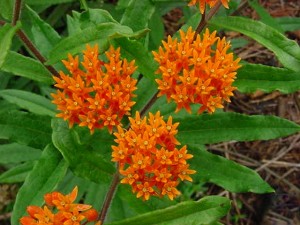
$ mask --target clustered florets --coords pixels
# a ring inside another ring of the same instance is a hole
[[[199,4],[199,9],[201,13],[202,14],[203,14],[205,9],[207,3],[210,7],[216,6],[214,5],[219,1],[221,1],[223,5],[225,8],[229,8],[228,4],[229,0],[191,0],[189,3],[190,6],[195,5],[196,5],[197,1]]]
[[[130,115],[131,108],[135,103],[132,99],[134,96],[133,91],[136,90],[136,80],[131,77],[136,68],[133,61],[129,62],[120,58],[120,48],[114,49],[112,46],[105,54],[108,61],[106,62],[99,59],[98,47],[97,45],[92,48],[89,45],[84,52],[82,65],[84,69],[80,68],[78,55],[74,58],[69,53],[67,61],[63,60],[64,64],[71,74],[71,77],[60,71],[60,77],[53,77],[56,82],[55,86],[60,89],[56,94],[52,94],[54,99],[53,103],[57,105],[58,110],[62,112],[56,116],[68,121],[71,128],[75,122],[82,126],[87,126],[93,134],[95,128],[107,127],[111,133],[113,127],[119,125],[124,115]]]
[[[179,123],[172,123],[171,115],[166,123],[158,111],[155,115],[149,112],[149,118],[140,119],[140,114],[136,112],[136,118],[129,117],[130,123],[130,127],[127,131],[118,126],[118,132],[113,133],[116,137],[115,142],[119,144],[113,147],[112,160],[119,163],[119,171],[124,177],[121,182],[132,186],[132,191],[137,194],[137,198],[141,197],[145,200],[148,200],[150,196],[157,196],[161,197],[167,195],[171,200],[181,193],[176,188],[180,180],[184,180],[193,181],[189,175],[195,173],[195,170],[190,170],[186,160],[194,157],[190,154],[188,154],[186,146],[179,148],[175,147],[180,144],[175,137]]]
[[[93,209],[91,205],[82,204],[78,204],[74,203],[77,196],[78,189],[76,186],[70,194],[64,195],[60,192],[56,192],[48,193],[44,195],[44,199],[46,204],[44,207],[40,207],[32,205],[27,207],[27,211],[30,216],[25,216],[20,219],[21,225],[75,225],[86,224],[86,222],[96,221],[98,216],[97,210]],[[102,223],[99,221],[94,225],[99,225]]]
[[[167,42],[163,41],[163,47],[159,48],[158,52],[153,51],[154,58],[159,64],[159,69],[156,71],[163,76],[159,79],[155,79],[158,84],[159,93],[158,96],[166,95],[168,101],[174,100],[177,105],[177,111],[184,107],[188,112],[192,112],[190,105],[195,103],[202,104],[197,113],[201,113],[206,110],[210,113],[214,112],[216,108],[223,108],[223,101],[230,102],[230,98],[236,88],[231,85],[236,77],[236,70],[240,67],[239,63],[240,59],[238,58],[234,60],[233,53],[226,53],[230,47],[230,43],[223,38],[216,37],[216,31],[210,34],[207,28],[201,40],[199,33],[195,37],[195,33],[190,27],[187,32],[180,30],[180,35],[181,39],[179,42],[176,37],[173,41],[169,35]]]

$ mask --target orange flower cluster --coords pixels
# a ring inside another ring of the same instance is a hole
[[[53,77],[56,82],[55,86],[60,89],[56,94],[52,94],[53,100],[52,102],[57,105],[58,110],[62,112],[56,116],[68,121],[71,128],[75,122],[82,126],[87,126],[93,134],[95,128],[101,128],[105,126],[112,132],[112,128],[119,124],[124,115],[130,115],[129,111],[135,102],[131,100],[134,96],[133,92],[136,88],[137,81],[131,77],[136,68],[133,61],[129,62],[125,59],[121,61],[120,56],[120,48],[115,50],[112,46],[105,54],[109,62],[105,62],[99,59],[98,47],[96,44],[93,48],[88,45],[84,52],[82,65],[84,70],[80,68],[78,55],[74,58],[69,53],[67,61],[63,60],[64,64],[72,76],[69,76],[60,71],[60,77]]]
[[[201,13],[202,14],[203,14],[207,3],[210,7],[212,7],[219,1],[221,1],[223,5],[225,8],[229,8],[228,4],[229,0],[191,0],[189,4],[188,4],[189,6],[196,5],[198,1],[199,5],[199,9]]]
[[[150,196],[157,196],[161,197],[167,195],[171,200],[181,193],[176,188],[180,180],[184,180],[193,181],[189,174],[193,174],[197,171],[190,170],[186,160],[193,157],[190,153],[188,155],[186,145],[179,149],[176,146],[180,144],[175,137],[179,123],[172,123],[171,115],[166,123],[158,111],[155,115],[149,112],[149,118],[140,119],[140,114],[136,111],[136,118],[129,117],[130,123],[130,127],[127,131],[118,126],[118,132],[113,133],[117,137],[115,141],[119,146],[112,146],[112,161],[119,162],[119,171],[124,177],[121,181],[121,183],[132,185],[132,191],[137,194],[137,198],[141,197],[145,200],[148,200]]]
[[[210,113],[214,112],[216,108],[223,108],[223,100],[230,102],[230,98],[236,88],[231,86],[236,76],[236,70],[240,67],[239,63],[240,59],[234,60],[233,53],[226,53],[230,47],[230,43],[226,42],[225,38],[221,39],[216,36],[216,30],[211,35],[207,28],[201,40],[199,33],[194,40],[195,33],[190,27],[187,32],[180,30],[180,34],[181,40],[173,39],[169,36],[167,42],[163,41],[163,47],[159,48],[158,52],[153,51],[154,58],[160,64],[157,73],[162,74],[162,78],[157,80],[159,92],[158,96],[166,95],[168,101],[173,100],[177,105],[176,112],[183,108],[191,112],[190,104],[197,103],[202,104],[197,113],[201,113],[206,110]]]
[[[64,195],[59,192],[54,192],[46,194],[44,198],[46,204],[43,208],[36,206],[28,206],[27,209],[29,216],[25,216],[20,219],[21,225],[78,225],[97,220],[98,214],[96,210],[92,208],[92,206],[84,204],[77,204],[73,203],[77,196],[78,189],[76,186],[70,194]],[[94,224],[97,225],[101,225],[100,220]],[[56,212],[52,212],[54,208],[56,208]]]

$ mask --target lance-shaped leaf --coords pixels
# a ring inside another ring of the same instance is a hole
[[[7,55],[5,60],[2,66],[1,70],[20,76],[25,77],[29,79],[47,84],[52,84],[53,82],[53,78],[52,80],[51,74],[40,62],[32,58],[24,56],[15,52],[10,51]]]
[[[0,27],[0,68],[1,68],[10,49],[12,41],[12,39],[17,30],[20,28],[20,23],[17,23],[16,27],[9,24],[5,24],[4,26]]]
[[[131,28],[116,23],[110,22],[105,22],[107,23],[102,23],[85,29],[70,36],[60,41],[49,54],[49,59],[47,63],[52,64],[57,62],[67,57],[68,53],[72,54],[76,54],[80,52],[85,48],[86,44],[93,44],[97,43],[99,45],[100,51],[104,51],[107,47],[109,38],[124,37],[129,37],[135,35],[131,29]]]
[[[176,122],[180,122],[178,135],[178,139],[184,144],[204,144],[215,143],[225,141],[233,141],[231,140],[240,141],[263,140],[268,140],[293,134],[300,131],[300,126],[288,120],[273,116],[265,116],[257,115],[251,116],[235,113],[216,113],[214,114],[203,114],[199,116],[195,115],[184,115],[180,117],[173,116]]]
[[[150,19],[153,13],[154,13],[155,7],[151,0],[142,0],[144,1],[136,0],[132,0],[126,9],[120,22],[121,24],[126,25],[130,27],[135,31],[141,30],[147,27],[148,25],[149,17]]]
[[[26,6],[26,12],[28,13],[30,20],[30,31],[32,34],[32,40],[36,46],[42,54],[43,55],[47,57],[51,49],[59,42],[61,38],[57,32],[47,23],[41,19],[37,13],[28,6]],[[47,3],[49,2],[48,0]]]
[[[65,175],[67,170],[67,164],[63,158],[58,150],[50,143],[44,150],[40,159],[35,165],[33,169],[27,177],[23,185],[20,189],[18,193],[14,207],[12,216],[11,221],[12,225],[19,225],[19,221],[20,217],[24,215],[26,210],[26,207],[30,205],[40,205],[44,202],[43,198],[44,194],[52,191],[62,179]]]
[[[285,32],[288,31],[295,31],[300,30],[300,18],[298,17],[277,17],[279,18],[274,18],[277,22],[278,23],[279,23]]]
[[[244,64],[238,71],[237,78],[234,84],[240,92],[245,92],[247,93],[254,92],[257,90],[261,90],[265,92],[271,92],[277,90],[283,93],[291,93],[299,90],[300,84],[300,78],[299,73],[284,68],[280,68],[262,65],[256,64]]]
[[[32,169],[34,165],[34,161],[30,161],[23,163],[11,168],[4,172],[0,174],[0,183],[15,183],[24,182],[27,176]]]
[[[145,48],[141,43],[135,40],[130,40],[127,38],[120,38],[114,40],[114,43],[121,47],[121,52],[123,57],[125,57],[130,60],[135,60],[137,66],[139,67],[136,69],[146,77],[152,80],[154,80],[155,74],[156,69],[157,70],[158,66],[154,60],[153,57]]]
[[[107,224],[108,225],[140,225],[142,220],[142,225],[174,225],[178,224],[182,225],[199,224],[197,225],[206,224],[210,224],[216,221],[225,216],[228,212],[230,208],[230,202],[227,198],[216,196],[207,196],[196,202],[188,201],[190,202],[183,202],[165,209],[158,210],[139,215],[135,217]]]
[[[52,139],[54,144],[59,150],[62,154],[68,163],[75,175],[85,178],[98,183],[111,178],[111,176],[115,171],[113,164],[110,160],[110,155],[111,151],[110,147],[112,143],[113,136],[108,134],[106,130],[102,130],[96,133],[89,139],[83,141],[84,138],[78,134],[78,132],[74,129],[70,129],[67,123],[61,119],[52,119],[52,126],[53,130]],[[93,145],[97,145],[96,147]]]
[[[76,1],[74,0],[47,0],[47,2],[42,1],[38,0],[25,0],[26,3],[30,5],[43,5],[47,4],[46,5],[56,4],[60,4],[72,2]]]
[[[50,100],[40,95],[25,91],[12,89],[8,89],[4,90],[0,90],[0,96],[8,101],[17,105],[21,108],[25,109],[36,114],[43,115],[54,116],[55,114],[55,105],[52,104]]]
[[[198,145],[188,145],[189,153],[193,154],[194,157],[190,160],[191,168],[197,171],[192,177],[194,181],[201,180],[201,181],[210,182],[222,187],[227,190],[231,192],[242,192],[265,193],[274,192],[274,190],[254,171],[246,167],[225,158],[211,153],[205,150],[205,148]]]
[[[37,148],[42,149],[49,143],[51,142],[51,129],[50,124],[51,118],[48,116],[41,116],[30,113],[13,110],[9,111],[4,111],[0,113],[0,138],[6,139],[22,144]]]
[[[261,22],[246,18],[239,17],[233,16],[235,17],[216,17],[209,22],[209,24],[228,29],[236,31],[244,34],[252,38],[269,49],[274,52],[280,62],[287,68],[294,71],[300,71],[300,48],[296,42],[291,40],[287,38],[282,34],[273,28]]]
[[[26,161],[36,160],[39,159],[39,158],[41,154],[41,150],[24,145],[21,145],[17,143],[9,143],[11,144],[6,144],[0,145],[0,164],[18,163]]]

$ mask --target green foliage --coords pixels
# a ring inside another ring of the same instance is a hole
[[[178,137],[181,142],[187,144],[208,144],[234,140],[239,141],[266,140],[272,139],[289,135],[300,131],[300,126],[288,120],[273,116],[261,116],[259,115],[249,116],[241,114],[227,112],[229,113],[215,113],[211,115],[205,114],[199,116],[193,115],[188,115],[180,117],[174,117],[175,122],[180,122]]]
[[[15,32],[19,29],[20,25],[19,23],[18,26],[12,26],[8,24],[6,24],[2,27],[0,27],[0,68],[1,68],[10,49],[12,41],[12,39],[14,36]]]
[[[13,183],[24,182],[28,174],[32,171],[34,164],[34,162],[30,161],[15,166],[2,173],[0,176],[0,183]]]
[[[238,17],[214,17],[209,23],[212,25],[240,32],[255,40],[269,49],[275,54],[280,62],[287,68],[294,71],[300,71],[300,48],[295,41],[293,41],[287,38],[282,34],[273,28],[263,23],[246,18]]]
[[[246,64],[241,68],[240,68],[237,75],[238,77],[234,84],[240,92],[244,92],[249,93],[259,90],[263,91],[267,93],[277,90],[283,93],[290,93],[294,92],[298,90],[300,86],[300,80],[299,73],[285,68],[280,68],[255,64]]]
[[[15,52],[10,51],[7,55],[5,60],[2,66],[1,70],[20,76],[25,77],[32,80],[47,84],[52,84],[53,82],[53,78],[52,80],[51,74],[40,62],[32,58],[24,56]],[[15,65],[17,64],[18,66]]]
[[[46,116],[41,116],[19,111],[13,110],[6,112],[0,112],[0,138],[26,145],[36,148],[40,148],[40,149],[44,148],[47,144],[51,142],[51,136],[50,117]]]
[[[53,48],[60,40],[61,38],[57,32],[47,23],[41,19],[37,13],[28,6],[26,8],[26,12],[28,13],[30,21],[30,30],[32,38],[33,43],[35,44],[43,55],[48,57],[49,53]]]
[[[68,163],[73,172],[79,176],[86,178],[97,183],[109,180],[110,179],[110,175],[114,173],[115,169],[109,158],[110,146],[113,142],[112,141],[112,136],[108,134],[106,130],[103,130],[97,133],[97,138],[93,138],[89,137],[83,141],[82,138],[76,130],[70,130],[66,122],[65,122],[60,119],[52,119],[52,126],[53,130],[52,139],[55,146],[62,154]]]
[[[23,185],[19,191],[14,208],[12,217],[11,221],[13,225],[19,225],[19,218],[25,214],[26,207],[29,205],[40,205],[43,201],[43,195],[53,190],[64,176],[67,170],[67,164],[55,147],[50,143],[44,150],[42,156],[35,165],[30,173],[27,177]]]
[[[131,225],[140,224],[142,220],[144,225],[150,225],[155,224],[168,225],[183,224],[181,225],[198,224],[210,224],[216,221],[221,218],[229,212],[230,206],[230,201],[224,197],[214,196],[208,196],[196,202],[189,201],[180,203],[174,206],[164,209],[154,211],[131,218],[118,222],[108,223],[108,225]]]
[[[39,115],[43,115],[54,116],[56,112],[55,111],[55,105],[52,104],[50,100],[42,96],[32,93],[24,91],[11,89],[7,89],[5,90],[1,90],[0,92],[0,96],[9,102],[13,103],[19,106],[20,108],[25,109],[31,112]]]
[[[194,180],[199,180],[216,184],[231,192],[244,192],[263,193],[274,192],[274,190],[254,171],[246,167],[225,158],[216,155],[209,152],[199,145],[188,145],[190,152],[195,156],[191,161],[191,167],[197,170],[197,174],[193,176]]]
[[[4,144],[0,146],[0,164],[18,163],[21,162],[39,159],[39,158],[41,154],[41,150],[30,147],[26,145],[22,145],[17,143],[12,143],[8,144]]]

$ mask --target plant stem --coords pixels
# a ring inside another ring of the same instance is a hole
[[[103,224],[109,208],[113,198],[115,192],[119,183],[120,177],[120,175],[118,171],[118,165],[117,167],[117,172],[114,174],[112,182],[110,187],[103,204],[101,212],[99,215],[97,220],[100,220],[102,223]]]
[[[195,39],[197,35],[198,34],[202,31],[207,24],[210,19],[216,14],[222,4],[220,0],[216,3],[216,4],[209,12],[206,16],[205,14],[205,10],[202,16],[201,20],[196,30],[194,38]]]
[[[16,32],[18,36],[25,45],[35,56],[47,69],[50,73],[56,76],[59,74],[57,70],[53,67],[49,65],[45,65],[43,64],[47,61],[46,60],[38,50],[35,45],[31,42],[27,35],[25,34],[23,30],[20,29]],[[1,20],[0,21],[0,26],[2,26],[6,24],[6,22]]]
[[[21,12],[21,8],[22,0],[15,0],[14,10],[13,12],[13,16],[12,25],[15,26],[20,17]]]
[[[158,98],[157,97],[157,93],[158,95],[159,91],[157,91],[148,102],[141,110],[140,113],[141,118],[147,111],[148,110],[149,110],[154,103],[155,103]]]
[[[21,29],[17,31],[17,34],[18,36],[26,46],[35,56],[53,75],[57,76],[59,74],[54,67],[53,67],[49,65],[45,65],[46,60],[43,55],[39,52],[35,45],[31,42],[27,35],[26,35]]]

